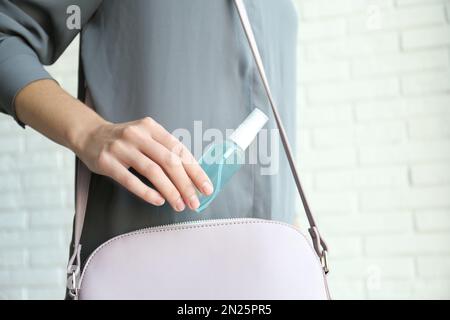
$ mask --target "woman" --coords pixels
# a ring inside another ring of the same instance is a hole
[[[293,187],[286,188],[285,183],[291,180],[287,166],[282,166],[278,175],[261,175],[261,165],[245,165],[232,180],[233,187],[225,188],[208,209],[199,214],[191,211],[199,206],[196,189],[207,195],[214,191],[211,183],[191,154],[170,132],[182,127],[193,133],[195,121],[200,119],[203,128],[217,128],[224,132],[229,128],[234,128],[257,106],[270,115],[268,103],[236,12],[231,0],[147,0],[131,1],[109,0],[47,1],[31,0],[14,2],[0,0],[0,109],[15,118],[21,126],[27,125],[74,152],[93,171],[81,243],[83,247],[81,258],[83,264],[96,247],[113,236],[144,227],[192,220],[234,217],[256,217],[294,222]],[[295,135],[295,81],[296,13],[290,0],[247,0],[246,5],[268,74],[269,80],[291,140]],[[56,61],[79,31],[69,23],[76,11],[67,10],[75,4],[80,10],[82,68],[95,111],[65,92],[41,66]],[[271,119],[269,127],[276,127]]]

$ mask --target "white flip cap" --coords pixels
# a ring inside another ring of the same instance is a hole
[[[258,133],[264,126],[268,122],[268,118],[259,108],[255,108],[249,115],[230,136],[229,139],[236,143],[242,150],[246,150],[247,148],[252,142],[256,137]]]

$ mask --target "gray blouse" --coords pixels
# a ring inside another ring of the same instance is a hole
[[[68,28],[67,21],[72,16],[66,12],[69,6],[76,5],[81,9],[82,45],[83,66],[87,85],[91,93],[96,111],[108,121],[123,122],[150,116],[171,132],[183,127],[194,136],[200,122],[202,129],[215,128],[223,131],[234,128],[257,106],[270,116],[268,128],[275,128],[269,105],[235,8],[231,0],[60,0],[56,1],[44,0],[11,1],[0,0],[0,110],[15,117],[14,98],[18,91],[32,81],[51,77],[42,66],[54,63],[80,30]],[[178,214],[168,206],[154,207],[134,196],[109,178],[94,174],[91,181],[82,241],[82,261],[100,244],[113,236],[144,227],[191,220],[236,217],[255,217],[293,222],[295,213],[294,188],[285,157],[279,143],[279,172],[275,175],[261,175],[262,164],[245,164],[206,211],[196,213],[188,210]],[[245,0],[247,9],[263,59],[271,86],[292,143],[295,146],[296,90],[296,41],[297,19],[295,9],[290,0]]]

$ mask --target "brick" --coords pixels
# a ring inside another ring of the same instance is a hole
[[[303,1],[299,2],[300,6],[300,10],[303,15],[306,19],[311,19],[328,17],[335,16],[339,16],[355,12],[360,12],[366,9],[367,2],[364,0],[340,0],[339,2],[326,0],[315,0],[313,1]]]
[[[25,142],[23,137],[21,136],[6,135],[2,137],[2,144],[0,150],[0,155],[12,153],[15,154],[24,152],[25,148]]]
[[[402,43],[403,48],[407,49],[425,48],[432,47],[445,46],[450,44],[450,28],[447,24],[442,26],[438,26],[405,31],[403,31],[401,35]]]
[[[340,145],[347,146],[351,146],[354,144],[354,140],[355,130],[353,126],[346,126],[342,127],[335,127],[317,128],[313,130],[313,146],[316,147],[338,146]]]
[[[450,164],[446,163],[434,163],[430,164],[413,165],[411,168],[411,180],[413,185],[418,186],[424,186],[443,185],[447,184],[450,185]]]
[[[445,279],[431,280],[427,279],[415,281],[414,283],[414,287],[412,291],[412,296],[417,299],[433,299],[438,300],[447,299],[450,295],[450,287],[448,283]]]
[[[2,134],[15,135],[19,134],[21,129],[18,125],[18,124],[14,122],[11,116],[1,113],[0,114],[0,133]]]
[[[450,252],[450,248],[448,244],[450,240],[450,235],[446,234],[425,234],[415,235],[412,234],[408,235],[380,235],[368,236],[366,239],[366,252],[371,256],[381,256],[385,257],[390,256],[409,256],[425,254],[427,255],[440,254],[448,255]]]
[[[446,115],[450,114],[450,95],[447,94],[445,95],[425,96],[417,98],[413,98],[405,99],[405,111],[407,116],[421,116],[426,115],[430,116],[435,115]]]
[[[348,279],[362,279],[367,280],[373,274],[377,273],[377,275],[381,283],[384,279],[410,279],[414,278],[414,258],[405,257],[375,258],[368,258],[364,257],[362,258],[356,258],[334,259],[333,262],[333,271]]]
[[[419,232],[429,232],[450,231],[450,210],[446,209],[438,210],[426,209],[415,213],[416,221],[416,225]]]
[[[414,281],[408,280],[391,280],[382,282],[380,290],[369,290],[368,295],[369,299],[443,299],[447,299],[450,294],[450,290],[447,282],[441,280],[431,280],[415,279]]]
[[[320,192],[314,191],[312,192],[307,192],[310,206],[318,215],[322,214],[327,215],[329,214],[334,215],[351,214],[357,212],[358,203],[357,199],[357,195],[352,192]]]
[[[378,300],[381,299],[396,300],[413,299],[413,289],[412,281],[408,279],[398,280],[387,279],[382,279],[378,285],[371,287],[367,288],[367,295],[368,299],[374,299]]]
[[[346,23],[345,19],[341,18],[331,19],[316,21],[301,21],[298,31],[300,41],[308,41],[320,39],[334,38],[345,35],[346,31]]]
[[[444,7],[438,4],[433,4],[425,6],[402,7],[396,8],[385,4],[373,6],[377,10],[367,11],[368,15],[357,15],[354,17],[349,18],[349,32],[354,33],[365,32],[375,30],[400,30],[412,27],[420,27],[446,23],[446,17]],[[369,14],[372,14],[372,18],[378,19],[377,20],[374,26],[370,24],[371,20]]]
[[[369,37],[366,35],[355,35],[333,40],[321,41],[317,41],[313,43],[308,43],[305,45],[306,55],[307,58],[313,60],[326,59],[338,59],[371,55],[376,55],[384,53],[392,53],[400,51],[399,39],[399,35],[394,32],[375,34]]]
[[[29,300],[61,300],[65,298],[65,289],[63,285],[59,284],[60,285],[55,285],[54,287],[44,288],[28,288],[25,293],[26,299]]]
[[[356,104],[355,112],[357,121],[388,120],[397,120],[400,118],[417,118],[418,120],[422,119],[422,116],[445,116],[450,115],[450,95],[437,95],[435,96],[425,96],[405,98],[399,98],[377,101],[361,102]]]
[[[13,210],[20,209],[20,202],[19,200],[20,194],[16,195],[16,193],[10,192],[6,192],[4,193],[0,193],[0,211],[9,211]]]
[[[449,0],[396,0],[397,5],[402,6],[416,5],[425,4],[429,5],[432,4],[436,4],[445,3]]]
[[[385,23],[386,17],[389,13],[393,11],[393,5],[391,1],[386,1],[382,2],[378,1],[375,3],[368,3],[367,6],[365,15],[358,15],[349,19],[349,29],[350,33],[355,33],[355,20],[361,24],[356,23],[356,28],[359,28],[359,31],[369,31],[380,30]]]
[[[33,189],[50,188],[54,187],[59,188],[67,186],[71,186],[74,182],[74,173],[70,170],[58,169],[51,172],[45,171],[31,172],[24,175],[22,179],[23,183],[24,189]]]
[[[64,248],[68,248],[71,242],[72,238],[72,225],[71,225],[64,228],[64,232],[62,234],[62,240],[63,246]]]
[[[375,122],[381,121],[398,119],[404,117],[406,114],[406,106],[407,102],[403,99],[397,98],[392,99],[376,101],[369,101],[359,102],[355,104],[355,112],[356,118],[358,122],[366,122],[371,121]]]
[[[30,225],[32,228],[43,227],[51,227],[70,226],[72,223],[74,212],[74,207],[69,209],[63,209],[41,210],[35,210],[30,213]]]
[[[450,138],[450,128],[448,125],[450,122],[450,114],[447,116],[433,117],[418,119],[413,119],[408,121],[408,125],[410,137],[418,140],[422,139],[443,138]]]
[[[445,92],[450,90],[450,72],[433,72],[431,73],[422,73],[418,75],[413,75],[403,76],[401,80],[402,92],[408,95],[413,95]]]
[[[342,168],[351,167],[355,165],[357,160],[356,149],[354,148],[345,148],[347,147],[339,148],[316,149],[308,150],[310,149],[305,149],[303,145],[300,145],[299,155],[298,159],[300,164],[306,169],[336,168]]]
[[[399,94],[399,83],[397,79],[393,78],[389,78],[385,79],[381,79],[358,81],[351,81],[339,83],[311,85],[307,92],[309,98],[312,103],[324,103],[348,101],[369,100],[375,98],[392,97]],[[410,90],[408,85],[408,90]]]
[[[25,285],[29,286],[44,285],[58,285],[60,281],[62,270],[58,269],[52,269],[48,268],[42,269],[17,269],[11,270],[0,270],[0,286],[21,286]]]
[[[327,234],[334,235],[358,235],[362,236],[382,234],[394,234],[405,233],[413,231],[413,216],[408,213],[399,214],[399,213],[381,214],[363,215],[359,214],[321,217],[320,222],[321,227],[328,231]],[[340,228],[332,228],[338,224]]]
[[[15,173],[3,173],[1,174],[0,185],[0,190],[1,192],[8,191],[18,191],[22,188],[19,174]]]
[[[302,149],[307,149],[311,148],[311,135],[309,131],[308,130],[304,130],[301,132],[297,132],[297,140],[298,138],[297,146],[300,146],[301,148]],[[300,149],[300,148],[297,148],[297,152]],[[303,163],[299,164],[302,165],[303,165]]]
[[[17,172],[18,171],[23,172],[34,171],[38,169],[53,169],[61,166],[62,158],[60,153],[35,152],[31,154],[26,156],[0,155],[0,172],[11,171]]]
[[[21,300],[25,298],[26,296],[25,290],[21,288],[1,287],[0,288],[0,300]]]
[[[33,268],[36,267],[58,267],[63,268],[67,264],[68,258],[69,253],[68,248],[59,248],[55,249],[49,248],[45,248],[43,249],[35,249],[30,252],[30,264]]]
[[[375,210],[412,209],[440,208],[450,206],[450,186],[445,187],[430,187],[424,188],[402,189],[398,190],[394,189],[390,189],[378,191],[362,192],[360,201],[363,209],[368,211]]]
[[[450,294],[448,283],[445,281],[439,280],[421,279],[417,279],[413,281],[409,280],[395,280],[383,281],[381,288],[381,290],[368,291],[369,299],[442,299],[447,299]]]
[[[397,144],[405,141],[407,136],[406,132],[406,126],[401,122],[387,122],[383,124],[359,125],[355,126],[353,137],[354,142],[359,145],[373,145],[380,144],[384,145]]]
[[[450,21],[450,5],[448,2],[446,5],[446,13],[447,21]]]
[[[423,71],[433,69],[440,69],[447,68],[449,64],[449,53],[447,49],[441,49],[439,50],[416,52],[406,52],[402,53],[378,55],[355,59],[352,65],[352,72],[357,77],[372,75],[396,74],[414,71]]]
[[[24,231],[4,231],[0,233],[0,248],[18,248],[31,247],[29,248],[51,246],[53,247],[62,246],[63,244],[61,240],[62,236],[61,232],[56,230],[28,230]]]
[[[26,213],[13,212],[15,213],[11,213],[7,214],[7,213],[0,214],[0,232],[1,232],[8,229],[25,229],[27,225],[27,217]]]
[[[316,147],[338,146],[340,145],[344,146],[359,145],[372,145],[380,144],[385,145],[397,143],[406,140],[406,126],[401,122],[387,122],[383,124],[360,125],[360,124],[351,126],[319,128],[313,130],[313,145]]]
[[[64,190],[52,188],[50,189],[42,189],[39,191],[34,190],[27,193],[26,200],[23,200],[21,207],[29,209],[32,209],[38,206],[41,208],[59,208],[64,207],[66,203],[65,201],[66,193]],[[22,198],[26,197],[22,194]]]
[[[333,277],[331,272],[328,277],[328,283],[331,293],[332,299],[341,300],[345,300],[364,299],[365,295],[366,295],[365,290],[364,282],[361,280],[354,280],[350,279]]]
[[[357,190],[371,188],[396,187],[408,186],[408,168],[405,166],[391,166],[389,167],[363,168],[357,168],[344,170],[322,171],[316,173],[315,179],[315,183],[317,190]]]
[[[50,189],[42,189],[38,191],[34,190],[26,193],[9,192],[0,195],[0,209],[16,210],[25,209],[32,209],[38,206],[42,208],[63,208],[66,204],[66,192],[62,190]]]
[[[68,209],[68,212],[71,213],[73,212],[74,204],[74,186],[72,185],[71,187],[67,188],[65,188],[63,193],[62,194],[62,199],[64,203],[64,209]]]
[[[311,83],[328,80],[346,80],[350,78],[350,66],[348,62],[340,61],[331,61],[327,62],[321,60],[317,62],[313,61],[306,61],[303,63],[299,63],[298,67],[301,71],[298,72],[299,76],[298,77],[300,83]]]
[[[402,164],[406,162],[413,163],[425,163],[431,161],[444,161],[450,159],[450,142],[445,140],[432,140],[434,141],[420,142],[410,142],[402,143],[396,146],[363,146],[359,148],[359,158],[361,163],[365,165],[368,164]]]
[[[48,151],[54,151],[63,150],[64,147],[61,146],[44,136],[31,129],[30,131],[27,131],[27,134],[25,138],[25,143],[26,151],[30,152],[30,153],[34,151],[39,151],[41,152],[45,150]]]
[[[304,129],[307,128],[314,128],[337,124],[342,125],[351,125],[353,121],[352,106],[344,104],[339,106],[329,106],[312,108],[304,107],[300,107],[299,118],[300,127]]]
[[[419,257],[417,261],[418,271],[419,276],[425,278],[431,278],[450,277],[450,257],[444,257],[440,256],[438,257]]]
[[[27,255],[25,251],[16,249],[10,250],[6,249],[6,250],[2,249],[1,251],[0,249],[0,268],[11,268],[16,267],[25,266],[27,259]]]
[[[328,231],[334,228],[329,229],[321,224],[320,226],[322,234],[326,235],[326,240],[328,244],[332,244],[332,248],[330,248],[329,255],[331,260],[334,260],[336,258],[340,258],[360,256],[363,251],[363,245],[362,238],[357,236],[351,235],[352,236],[346,235],[342,236],[334,235]]]
[[[61,158],[62,168],[66,169],[66,170],[70,169],[73,173],[72,175],[74,178],[75,161],[75,157],[73,153],[69,152],[62,152],[61,154]]]

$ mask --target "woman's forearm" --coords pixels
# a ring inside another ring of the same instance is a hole
[[[130,191],[144,200],[155,205],[163,205],[166,199],[176,211],[183,211],[186,204],[193,210],[198,208],[200,204],[197,195],[196,188],[206,195],[212,194],[213,188],[212,183],[187,148],[155,121],[148,117],[125,123],[112,123],[105,120],[84,104],[67,93],[53,80],[41,80],[32,83],[20,91],[15,100],[16,113],[19,120],[56,142],[67,147],[76,153],[92,172],[111,177]],[[127,169],[131,167],[150,181],[156,189],[149,187]]]
[[[80,101],[74,98],[59,86],[55,81],[46,79],[33,82],[20,91],[15,100],[15,107],[17,116],[22,122],[56,142],[68,148],[78,154],[82,145],[89,135],[91,131],[103,124],[107,123],[104,119]]]

